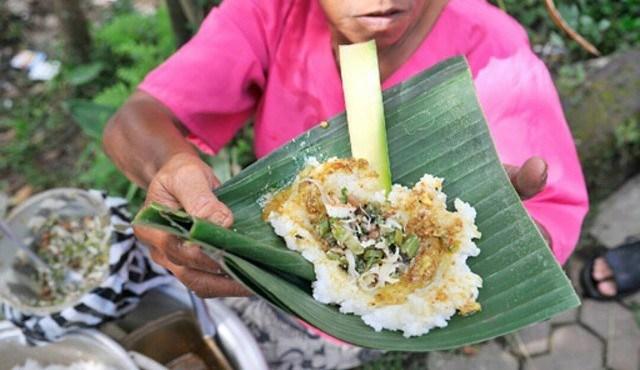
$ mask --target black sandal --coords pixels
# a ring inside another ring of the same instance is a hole
[[[581,283],[585,297],[605,301],[616,300],[632,294],[640,290],[640,241],[635,241],[620,246],[613,249],[604,249],[599,253],[587,261],[581,273]],[[612,277],[599,281],[593,280],[593,269],[594,261],[599,257],[603,257],[609,266],[613,273]],[[617,288],[617,295],[609,296],[601,294],[598,289],[599,282],[614,280]]]

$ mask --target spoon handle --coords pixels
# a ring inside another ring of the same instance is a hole
[[[0,229],[2,232],[4,234],[17,245],[22,252],[26,254],[28,258],[35,264],[37,269],[43,271],[49,271],[49,266],[34,252],[19,239],[13,232],[9,226],[4,220],[0,219]]]

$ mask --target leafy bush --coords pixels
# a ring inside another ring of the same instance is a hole
[[[595,45],[603,54],[607,54],[636,45],[640,42],[640,2],[636,0],[556,0],[557,8],[569,25]],[[546,45],[568,50],[568,56],[561,62],[568,62],[585,59],[591,57],[573,41],[569,39],[552,23],[541,0],[493,0],[494,4],[499,5],[503,3],[506,11],[526,27],[533,44]]]
[[[76,127],[68,124],[69,118],[61,107],[60,97],[67,93],[63,87],[53,84],[47,87],[40,88],[27,97],[18,96],[12,99],[4,99],[0,105],[0,191],[10,186],[22,186],[25,182],[36,188],[44,188],[57,185],[55,180],[62,178],[69,180],[68,186],[76,186],[74,163],[68,160],[68,153],[82,147],[84,140],[79,136]]]
[[[126,99],[143,79],[147,73],[164,60],[175,50],[175,43],[167,11],[163,6],[155,15],[147,16],[129,10],[115,16],[112,20],[95,30],[94,35],[95,45],[94,62],[86,65],[78,66],[69,71],[66,80],[80,87],[79,94],[94,98],[70,100],[67,105],[75,120],[92,140],[85,150],[79,161],[81,169],[79,179],[86,186],[106,189],[114,194],[125,195],[135,204],[140,204],[142,196],[117,169],[102,151],[100,145],[102,129],[107,120]],[[215,157],[203,158],[215,168],[220,181],[224,181],[236,174],[244,167],[255,160],[252,149],[252,129],[248,125],[232,142]]]
[[[633,117],[624,122],[620,125],[616,127],[615,133],[616,149],[620,156],[619,160],[624,164],[630,166],[636,164],[636,167],[640,161],[640,114],[636,117]]]
[[[103,74],[109,77],[110,83],[104,84],[102,90],[92,99],[99,104],[115,107],[119,107],[142,80],[147,73],[170,55],[175,49],[175,43],[168,14],[166,8],[162,7],[154,15],[146,16],[135,12],[118,15],[105,25],[96,30],[94,37],[95,47],[95,59],[107,63],[111,67]]]
[[[62,185],[101,188],[115,194],[134,194],[134,189],[102,152],[99,136],[107,119],[125,100],[147,73],[175,50],[175,43],[167,10],[162,7],[153,15],[144,15],[134,11],[130,0],[120,0],[114,3],[113,11],[107,20],[91,29],[94,41],[91,62],[84,65],[66,65],[58,79],[47,84],[45,91],[14,100],[12,108],[4,110],[0,109],[0,159],[0,174],[20,173],[30,184],[41,187]],[[605,54],[638,44],[640,36],[640,2],[636,0],[571,0],[557,0],[557,5],[567,22],[597,46]],[[506,10],[526,27],[533,43],[554,50],[567,50],[559,57],[557,73],[560,77],[559,83],[582,83],[581,71],[561,67],[566,63],[589,57],[576,43],[566,38],[551,21],[541,0],[493,0],[504,4]],[[222,179],[229,177],[254,160],[252,152],[252,131],[247,127],[216,159],[209,159]],[[56,137],[69,137],[70,131],[68,112],[87,136],[69,141],[64,145],[73,147],[63,151],[70,152],[81,150],[81,154],[63,166],[65,175],[57,175],[43,170],[43,157],[55,153]],[[17,43],[22,36],[21,24],[0,14],[0,39]],[[629,124],[629,130],[619,133],[619,141],[627,147],[637,148],[633,125]],[[198,4],[207,7],[219,1],[199,0]],[[74,98],[62,104],[69,96]]]
[[[83,186],[105,189],[111,193],[132,198],[136,195],[136,189],[115,167],[101,149],[101,135],[107,120],[135,89],[147,73],[170,55],[176,49],[169,18],[165,8],[160,8],[154,15],[144,15],[130,11],[116,14],[112,19],[95,29],[93,33],[94,41],[93,62],[71,68],[63,77],[69,83],[78,87],[78,94],[86,99],[72,99],[67,102],[67,107],[76,122],[91,140],[79,158],[78,163],[80,175],[78,179]],[[141,200],[141,195],[137,194],[136,199],[128,199],[138,204]]]

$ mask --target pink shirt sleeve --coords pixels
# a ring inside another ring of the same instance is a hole
[[[265,85],[269,59],[268,45],[276,31],[276,20],[253,1],[224,1],[221,6],[211,11],[194,37],[167,60],[148,75],[138,88],[151,95],[167,106],[191,133],[191,138],[205,151],[217,151],[229,141],[255,111],[256,105]]]
[[[553,252],[560,263],[564,263],[574,249],[578,239],[583,219],[588,209],[588,199],[581,169],[572,137],[564,117],[557,93],[546,67],[531,51],[527,44],[514,53],[504,57],[490,57],[486,59],[486,65],[479,69],[475,81],[480,101],[491,128],[491,132],[502,161],[509,164],[520,165],[530,156],[540,156],[548,162],[547,186],[543,192],[524,203],[530,215],[544,226],[551,236]]]

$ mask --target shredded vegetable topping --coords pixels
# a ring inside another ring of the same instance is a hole
[[[414,234],[408,233],[388,202],[384,203],[362,203],[355,197],[350,195],[346,188],[342,188],[338,202],[333,201],[325,193],[322,197],[323,204],[326,210],[326,216],[320,220],[316,231],[324,241],[328,258],[339,261],[340,266],[351,275],[356,278],[360,287],[366,290],[374,290],[387,284],[396,283],[400,275],[405,272],[410,262],[417,254],[420,243],[419,238]]]
[[[38,217],[31,221],[30,227],[35,238],[25,241],[50,268],[49,271],[34,271],[30,266],[30,262],[24,258],[17,257],[12,268],[24,274],[31,275],[36,284],[32,287],[36,297],[29,303],[33,306],[44,306],[58,303],[63,301],[67,295],[73,293],[96,280],[101,278],[108,261],[108,244],[104,244],[105,230],[101,226],[98,218],[90,216],[82,217],[67,217],[54,214],[46,218]],[[65,272],[69,270],[81,278],[71,281],[65,278]]]
[[[303,257],[314,264],[316,279],[312,284],[313,298],[322,303],[338,305],[340,312],[360,315],[365,323],[376,329],[402,330],[405,336],[424,334],[434,326],[440,326],[456,312],[466,315],[481,310],[476,298],[483,280],[466,266],[466,258],[480,253],[473,240],[482,236],[474,223],[475,211],[468,203],[454,198],[452,210],[447,208],[447,195],[442,191],[443,179],[426,174],[411,188],[396,183],[388,193],[379,185],[377,174],[365,160],[354,158],[332,158],[323,163],[309,163],[290,185],[272,194],[263,209],[263,217],[284,240],[289,249],[300,252]]]

